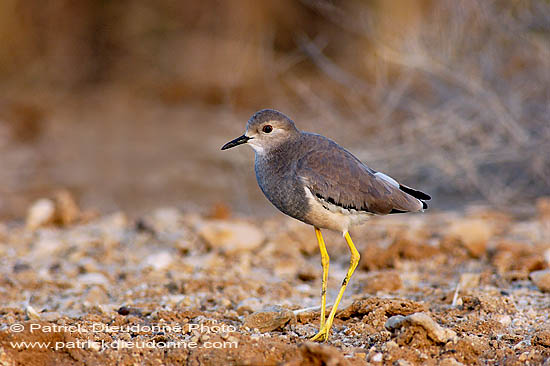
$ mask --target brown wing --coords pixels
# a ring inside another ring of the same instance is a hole
[[[296,169],[297,174],[316,197],[348,209],[354,209],[379,214],[387,214],[395,212],[419,211],[424,207],[422,202],[401,190],[389,181],[375,175],[377,173],[365,165],[350,153],[330,140],[326,140],[315,149],[310,151],[297,162]]]

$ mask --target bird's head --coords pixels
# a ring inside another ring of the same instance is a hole
[[[282,113],[271,109],[265,109],[257,112],[250,118],[246,126],[246,130],[245,134],[225,144],[221,149],[224,150],[242,144],[247,143],[258,153],[262,154],[290,140],[299,136],[300,132],[295,126],[292,120]]]

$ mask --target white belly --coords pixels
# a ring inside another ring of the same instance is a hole
[[[305,187],[306,195],[311,208],[306,216],[309,223],[319,228],[325,228],[345,233],[352,227],[360,224],[366,221],[373,214],[352,209],[347,209],[328,202],[322,199],[315,197],[307,187]]]

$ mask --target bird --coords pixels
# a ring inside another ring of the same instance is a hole
[[[364,223],[370,216],[423,211],[428,208],[426,201],[432,199],[428,194],[401,184],[390,176],[370,168],[348,151],[329,138],[313,133],[301,131],[295,125],[294,121],[281,112],[271,109],[263,109],[253,114],[247,123],[245,133],[223,145],[221,151],[244,144],[250,145],[255,153],[255,172],[258,184],[267,199],[280,211],[293,218],[313,226],[321,253],[321,262],[323,271],[321,297],[320,327],[318,333],[311,337],[311,341],[328,341],[336,312],[345,290],[360,260],[360,256],[349,234],[350,228]],[[350,265],[328,317],[326,319],[326,301],[329,264],[330,260],[322,234],[320,229],[327,229],[340,232],[348,245],[351,255]]]

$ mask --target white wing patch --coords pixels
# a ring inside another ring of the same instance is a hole
[[[399,188],[400,185],[399,184],[396,180],[385,174],[380,172],[376,172],[374,175],[377,177],[382,179],[389,183],[397,188]]]

